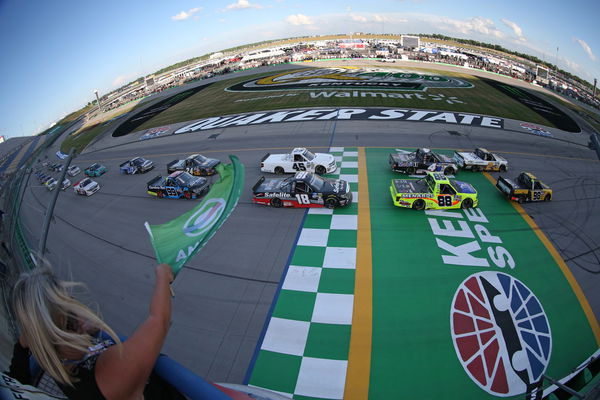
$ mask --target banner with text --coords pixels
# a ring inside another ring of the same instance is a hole
[[[471,126],[477,126],[500,129],[504,129],[504,119],[499,118],[465,113],[393,108],[386,109],[378,108],[317,108],[315,109],[307,109],[261,112],[230,116],[209,117],[194,122],[177,129],[173,134],[178,134],[229,127],[288,122],[354,120],[389,121],[400,121],[429,122]]]
[[[229,216],[237,204],[243,187],[244,177],[244,167],[236,156],[230,155],[231,164],[219,164],[216,168],[220,178],[218,182],[214,184],[209,192],[198,206],[186,213],[164,224],[158,225],[150,225],[146,221],[145,226],[150,235],[151,242],[156,254],[158,262],[170,265],[176,275],[187,261],[201,249],[216,232]]]

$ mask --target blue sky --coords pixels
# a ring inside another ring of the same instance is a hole
[[[223,1],[189,0],[158,1],[154,0],[106,0],[99,2],[73,0],[39,1],[0,0],[0,86],[0,134],[8,137],[34,134],[93,99],[93,89],[105,93],[141,76],[176,62],[229,47],[263,40],[303,35],[361,32],[382,33],[436,33],[496,43],[508,48],[532,54],[554,63],[558,60],[558,66],[591,81],[600,77],[600,1],[501,1],[381,0],[362,1],[270,0],[227,0]]]

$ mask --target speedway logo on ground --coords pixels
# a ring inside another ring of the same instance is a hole
[[[537,297],[521,282],[508,274],[490,271],[472,274],[460,284],[453,299],[450,316],[451,334],[457,356],[465,371],[480,388],[493,395],[504,397],[533,392],[538,385],[549,363],[552,347],[552,338],[548,319]]]
[[[167,126],[158,127],[150,129],[150,130],[139,138],[139,140],[145,140],[161,136],[165,134],[170,129],[170,125],[165,125]]]
[[[405,121],[432,122],[460,125],[475,126],[503,129],[504,125],[504,119],[464,113],[403,109],[351,108],[326,108],[322,109],[308,109],[262,112],[232,116],[213,117],[202,119],[182,127],[173,133],[179,134],[227,127],[290,122],[340,120]]]
[[[394,69],[370,68],[318,68],[316,69],[305,69],[290,71],[238,83],[226,89],[228,91],[264,91],[298,89],[341,89],[396,90],[425,91],[429,88],[473,88],[472,84],[453,77],[430,74],[418,73],[414,71],[405,71]]]
[[[527,123],[521,123],[520,126],[524,129],[536,135],[547,137],[552,137],[552,134],[548,131],[543,128],[533,124]]]

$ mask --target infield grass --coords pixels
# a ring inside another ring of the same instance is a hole
[[[67,154],[71,148],[75,149],[76,153],[80,154],[90,142],[98,135],[104,131],[107,127],[103,124],[99,123],[101,124],[94,125],[83,130],[75,133],[67,137],[61,144],[60,148],[63,153]]]
[[[258,74],[252,76],[236,77],[229,80],[217,82],[195,95],[168,109],[140,126],[138,130],[174,123],[209,117],[268,110],[310,107],[382,107],[428,109],[472,113],[522,120],[547,126],[555,127],[552,123],[518,102],[503,94],[474,76],[446,71],[410,68],[402,68],[398,69],[452,76],[470,82],[474,88],[462,88],[444,89],[430,88],[426,91],[373,91],[342,89],[336,92],[350,92],[353,97],[324,97],[317,94],[325,92],[332,93],[331,89],[325,90],[317,88],[313,90],[303,90],[291,89],[275,91],[249,92],[229,92],[224,90],[236,83],[252,79],[276,74],[275,72]],[[383,97],[377,93],[395,93],[409,94],[420,93],[424,98],[397,98]],[[395,67],[373,62],[373,66],[390,70]],[[341,68],[351,66],[340,61]],[[302,69],[306,65],[299,65],[297,69]],[[358,97],[354,97],[354,93],[358,93]],[[365,92],[375,93],[372,95]]]

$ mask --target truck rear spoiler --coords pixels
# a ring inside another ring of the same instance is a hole
[[[122,163],[121,163],[119,167],[123,167],[131,161],[129,160],[127,161],[126,161]]]
[[[464,158],[459,152],[455,151],[454,152],[454,158],[459,158],[463,160],[464,160]]]
[[[261,160],[261,162],[265,161],[270,155],[270,153],[266,153],[266,154]]]
[[[173,160],[173,161],[167,164],[167,170],[169,170],[172,166],[181,161],[181,160],[176,159],[178,160]]]
[[[496,183],[496,187],[503,193],[509,196],[512,196],[514,189],[513,185],[503,177],[499,176]]]
[[[263,175],[253,187],[252,190],[255,191],[259,188],[262,183],[264,182],[265,178]]]
[[[159,175],[160,176],[157,176],[147,183],[147,186],[151,186],[163,178]]]

